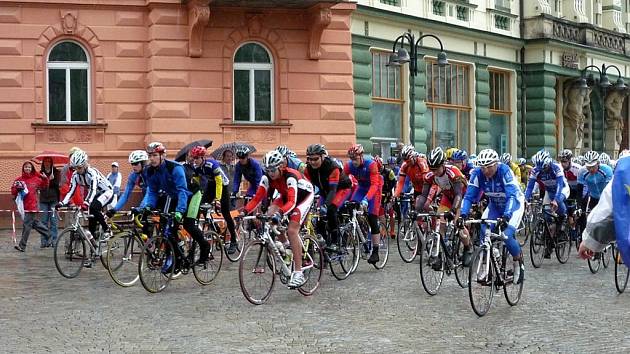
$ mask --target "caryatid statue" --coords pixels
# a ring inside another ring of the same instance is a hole
[[[618,152],[622,141],[622,133],[624,126],[624,118],[622,115],[623,104],[629,93],[628,89],[610,89],[605,98],[605,110],[606,114],[605,119],[606,124],[605,135],[605,141],[606,143],[605,150],[614,156],[615,153]]]
[[[567,81],[563,91],[564,103],[563,108],[564,146],[579,153],[579,151],[582,147],[584,131],[584,124],[585,120],[584,109],[590,102],[590,98],[591,88],[583,89],[579,87],[578,81]]]

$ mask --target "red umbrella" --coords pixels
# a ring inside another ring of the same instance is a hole
[[[32,159],[35,163],[41,164],[45,158],[52,158],[53,162],[53,164],[59,166],[59,165],[63,165],[69,162],[69,159],[67,155],[53,151],[43,151],[43,152],[36,156]]]

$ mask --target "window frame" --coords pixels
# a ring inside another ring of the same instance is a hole
[[[398,94],[399,98],[393,98],[375,95],[376,91],[376,82],[375,78],[376,70],[374,66],[374,61],[375,55],[377,55],[381,58],[388,58],[385,60],[388,60],[391,50],[376,48],[370,48],[372,79],[371,101],[375,102],[396,105],[400,106],[400,130],[398,134],[401,140],[404,135],[404,130],[405,104],[406,100],[405,100],[403,72],[403,66],[397,66],[398,74],[398,81],[394,80],[394,92]],[[389,94],[389,81],[390,77],[389,70],[393,67],[387,67],[388,69],[386,76],[382,75],[382,71],[380,71],[381,75],[379,77],[380,87],[378,91],[382,93],[382,78],[387,77],[387,83],[386,87]],[[379,137],[376,134],[375,137]],[[385,138],[384,136],[379,138]]]
[[[63,39],[51,45],[46,57],[45,79],[46,99],[46,119],[48,124],[92,124],[92,89],[91,66],[91,60],[90,52],[78,41],[70,39]],[[71,91],[70,74],[71,70],[83,69],[87,71],[87,121],[73,121],[71,107]],[[66,121],[50,121],[50,78],[49,69],[65,69],[66,110]],[[74,61],[62,62],[50,62],[50,56],[54,49],[60,44],[69,42],[79,46],[83,51],[86,57],[87,62],[78,62]]]
[[[271,51],[263,43],[255,41],[247,41],[240,44],[233,53],[232,62],[232,122],[236,124],[270,124],[275,123],[275,77],[274,58]],[[256,70],[268,70],[270,75],[270,100],[271,104],[270,111],[270,121],[256,121],[255,92],[255,87],[254,82]],[[236,85],[236,70],[245,70],[249,71],[249,105],[250,109],[249,116],[249,120],[236,120],[236,97],[235,93]],[[259,46],[266,51],[270,59],[270,63],[236,63],[235,60],[236,55],[241,48],[248,44],[254,44]]]
[[[499,68],[489,67],[488,70],[489,75],[488,79],[489,97],[490,104],[489,105],[489,110],[490,114],[500,115],[504,116],[507,121],[506,125],[508,132],[507,136],[508,140],[506,144],[507,148],[507,152],[511,152],[512,143],[513,137],[512,130],[513,116],[514,112],[512,106],[512,72],[508,70],[503,70]],[[493,74],[498,75],[504,75],[505,79],[504,87],[507,91],[505,98],[505,105],[504,109],[499,109],[493,108],[491,104],[492,102],[490,95],[492,92],[492,78]]]

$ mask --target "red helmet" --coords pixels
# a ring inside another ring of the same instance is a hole
[[[348,155],[350,158],[354,158],[355,157],[363,154],[364,152],[363,146],[360,144],[353,144],[348,150]]]
[[[201,158],[205,157],[207,150],[204,146],[195,146],[195,147],[191,149],[190,153],[191,157],[196,158]]]
[[[146,151],[149,154],[153,153],[157,153],[162,154],[166,152],[166,149],[164,145],[160,142],[152,142],[147,146]]]
[[[380,171],[383,167],[383,160],[380,156],[376,155],[373,159],[377,165],[378,170]]]

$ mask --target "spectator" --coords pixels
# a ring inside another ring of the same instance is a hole
[[[120,195],[120,190],[122,182],[122,177],[120,173],[119,172],[119,166],[118,162],[113,162],[111,165],[111,171],[107,176],[106,178],[108,179],[110,183],[113,187],[113,191],[115,199],[117,200]]]
[[[23,222],[22,236],[18,245],[15,245],[15,249],[24,253],[31,230],[33,228],[41,234],[43,239],[48,239],[48,229],[39,221],[37,213],[38,210],[37,191],[48,187],[48,179],[36,172],[33,164],[29,160],[22,165],[22,175],[15,180],[11,188],[11,192],[17,203],[22,202],[24,213],[22,214]]]
[[[52,158],[48,157],[43,159],[41,170],[41,174],[48,180],[48,187],[40,190],[39,210],[43,212],[42,222],[50,231],[49,236],[46,240],[42,234],[41,247],[52,247],[56,243],[58,233],[57,222],[57,216],[55,212],[55,205],[60,201],[60,192],[59,188],[60,178],[60,172],[53,164]]]
[[[234,163],[235,159],[234,158],[234,152],[230,150],[225,150],[222,155],[222,158],[220,163],[220,167],[225,175],[230,177],[234,176],[234,172],[235,168]],[[229,191],[233,191],[233,178],[229,178],[229,183],[227,187]],[[230,202],[232,210],[235,208],[236,198],[231,198]]]

